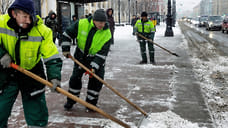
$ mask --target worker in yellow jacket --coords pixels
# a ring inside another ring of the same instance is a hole
[[[153,25],[152,21],[148,20],[147,16],[148,16],[147,12],[142,12],[141,15],[141,19],[137,20],[137,21],[134,27],[133,31],[133,35],[135,35],[136,32],[152,40],[154,40],[155,31],[156,31],[154,24]],[[140,64],[146,64],[147,62],[146,48],[146,44],[148,44],[149,55],[150,57],[150,62],[151,64],[155,64],[154,53],[155,52],[154,49],[153,43],[149,42],[146,40],[138,36],[137,37],[137,38],[140,44],[140,47],[142,59],[140,62]]]
[[[10,63],[14,63],[20,66],[25,69],[30,71],[38,75],[43,78],[47,78],[52,82],[53,86],[52,90],[55,91],[56,86],[60,86],[61,74],[62,61],[59,56],[57,48],[53,42],[52,37],[52,31],[44,25],[42,20],[39,16],[35,16],[34,11],[34,5],[33,0],[15,0],[13,4],[8,8],[8,14],[2,15],[0,17],[0,82],[0,128],[6,128],[7,126],[8,119],[11,113],[12,108],[15,101],[20,90],[20,92],[22,97],[23,107],[25,118],[29,128],[42,128],[47,127],[48,121],[48,110],[46,105],[45,94],[45,85],[44,85],[29,77],[11,68],[10,67]],[[47,65],[46,66],[46,76],[45,74],[43,64]]]

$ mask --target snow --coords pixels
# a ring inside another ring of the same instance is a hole
[[[228,80],[227,78],[228,74],[228,57],[226,56],[222,56],[218,55],[215,51],[216,47],[210,43],[206,42],[207,43],[204,43],[205,48],[204,49],[206,54],[207,52],[208,56],[211,56],[208,61],[203,61],[197,58],[199,57],[193,53],[189,53],[193,56],[191,60],[192,60],[192,65],[194,66],[194,70],[196,77],[200,82],[201,88],[205,98],[205,100],[208,106],[211,113],[211,115],[214,120],[216,128],[227,128],[228,124],[228,111],[227,113],[228,107],[228,88],[227,84]],[[213,38],[213,36],[219,37],[220,36],[224,37],[225,36],[221,34],[211,33],[210,31],[209,36],[211,38]],[[194,28],[198,31],[200,31],[199,28],[191,27]],[[227,40],[227,36],[226,38],[221,38]],[[200,32],[203,33],[205,32]]]
[[[197,123],[193,123],[182,118],[178,115],[171,111],[166,111],[168,112],[155,113],[151,113],[147,118],[142,121],[142,125],[138,128],[199,128],[199,127]]]
[[[219,56],[221,57],[214,58],[214,60],[210,60],[209,62],[204,62],[196,58],[193,58],[192,61],[194,65],[194,69],[196,74],[198,78],[201,82],[201,86],[203,93],[204,91],[205,98],[211,111],[211,113],[214,119],[217,126],[217,128],[227,128],[228,124],[228,112],[226,112],[226,109],[228,105],[228,99],[227,101],[228,95],[228,89],[227,85],[221,86],[216,86],[216,84],[212,79],[212,78],[217,79],[226,79],[223,75],[228,74],[227,72],[228,64],[228,59],[227,57],[223,57]]]
[[[60,114],[54,114],[56,115],[52,115],[49,117],[49,121],[53,123],[65,123],[65,122],[77,124],[81,125],[86,124],[92,126],[103,125],[107,123],[108,122],[110,122],[110,120],[101,118],[97,118],[83,117],[78,117],[64,116]]]
[[[199,127],[198,123],[193,123],[180,117],[180,116],[175,113],[171,111],[172,107],[172,102],[175,102],[175,95],[173,95],[167,99],[163,101],[162,100],[156,101],[150,101],[150,103],[142,103],[146,101],[142,101],[140,104],[143,106],[145,104],[153,104],[157,103],[161,105],[164,104],[167,106],[169,106],[170,110],[163,112],[154,113],[150,113],[148,117],[143,119],[141,123],[139,128],[206,128],[204,127]],[[123,64],[127,67],[140,68],[145,70],[160,69],[167,69],[171,70],[175,72],[176,66],[174,65],[155,65],[157,66],[151,65],[141,65]],[[120,27],[118,28],[117,28],[115,33],[116,33],[115,37],[122,40],[126,40],[130,37],[124,36],[124,35],[130,31],[132,31],[125,27]],[[162,27],[158,26],[160,27],[158,32],[156,33],[156,37],[154,37],[158,40],[162,40],[164,45],[168,45],[169,39],[164,40],[163,35],[165,30],[165,26]],[[109,122],[104,122],[104,128],[121,128],[121,126],[120,126],[115,123],[111,121]],[[170,82],[169,88],[172,90],[174,88],[176,81],[175,75],[173,75],[173,77],[169,80]],[[186,41],[177,46],[183,49],[188,49],[187,47],[187,43]],[[185,37],[181,36],[181,31],[178,29],[174,29],[174,33],[182,38],[184,38]],[[120,113],[127,111],[127,110],[126,106],[121,106],[122,109],[121,109],[117,112]],[[112,78],[112,73],[109,72],[109,74],[106,73],[106,78]],[[119,72],[122,70],[116,69],[112,69],[112,72]],[[133,124],[129,125],[133,128],[136,128],[135,124]],[[136,87],[132,90],[136,90],[140,88],[141,87]],[[122,118],[124,118],[119,115],[118,118],[124,119]],[[139,78],[133,78],[136,79],[141,79]]]
[[[187,50],[193,56],[191,59],[194,70],[196,76],[200,82],[201,88],[204,94],[206,103],[210,110],[212,118],[215,122],[216,128],[227,128],[228,124],[228,112],[226,112],[228,104],[228,86],[216,86],[216,85],[212,78],[217,79],[223,79],[226,81],[228,81],[224,76],[228,76],[228,58],[224,56],[219,56],[214,53],[216,48],[212,45],[207,43],[206,46],[206,50],[214,57],[206,62],[201,60],[196,56],[188,50],[188,46],[187,42],[179,29],[173,28],[175,35],[179,35],[184,41],[177,47]],[[148,118],[144,119],[140,128],[199,128],[198,123],[193,123],[180,117],[180,116],[173,112],[169,110],[169,111],[158,113],[151,113]],[[162,68],[175,68],[175,65],[167,66],[167,65],[158,67],[160,66],[142,65],[144,66],[136,65],[128,65],[131,66],[138,66],[143,69]],[[158,40],[162,38],[162,33],[165,28],[164,27],[159,29],[162,31],[158,31],[155,38]],[[170,80],[170,89],[175,83],[175,77]],[[118,126],[112,126],[113,122],[110,122],[110,124],[107,124],[106,128],[115,128]],[[121,35],[126,32],[126,29],[121,29],[118,35]],[[175,101],[175,95],[168,100],[171,101]],[[117,38],[125,39],[123,35]],[[164,42],[168,42],[168,40],[164,40]],[[170,108],[172,108],[172,104],[170,104]]]
[[[214,49],[215,49],[213,45],[207,44],[207,50],[215,57],[207,61],[201,61],[193,52],[189,51],[187,42],[179,29],[177,27],[173,29],[175,36],[179,36],[184,41],[177,46],[177,47],[181,49],[185,49],[192,56],[191,60],[196,78],[198,79],[207,104],[210,110],[212,118],[213,118],[217,128],[227,128],[228,124],[228,114],[227,110],[228,102],[228,89],[227,85],[218,86],[213,79],[223,80],[227,82],[228,70],[228,58],[224,56],[220,56],[214,55]],[[140,128],[202,128],[196,123],[184,119],[179,115],[172,111],[173,105],[172,103],[175,103],[175,94],[173,94],[165,100],[161,100],[151,101],[150,104],[158,103],[161,105],[168,106],[169,110],[161,112],[150,113],[148,117],[143,119]],[[53,123],[59,123],[64,122],[82,124],[99,125],[105,128],[122,128],[121,126],[110,120],[102,118],[78,117],[65,116],[60,114],[50,114],[49,121]],[[177,66],[173,65],[139,65],[124,63],[126,67],[140,68],[141,70],[164,69],[168,69],[174,74],[169,80],[169,89],[172,90],[177,82],[175,76]],[[115,39],[122,40],[129,40],[129,38],[126,33],[132,32],[132,28],[128,26],[126,27],[116,27],[115,32]],[[169,41],[172,38],[164,38],[165,25],[159,26],[160,31],[156,32],[155,40],[162,40],[163,42],[164,46],[169,45]],[[14,122],[15,118],[19,115],[22,110],[22,106],[14,106],[9,124]],[[105,78],[115,80],[113,77],[114,73],[122,72],[118,67],[115,67],[109,71],[106,71]],[[121,113],[128,111],[127,106],[119,104],[121,109],[117,110],[117,118],[124,120],[125,118]],[[140,86],[136,86],[132,85],[132,90],[135,91],[140,90]],[[136,124],[129,122],[125,122],[133,128],[137,128]],[[113,45],[112,49],[117,49],[121,50],[122,47]],[[21,127],[26,127],[24,120],[21,120]],[[68,85],[68,81],[61,83],[63,87]],[[65,66],[64,69],[67,70],[72,70],[72,67]],[[141,105],[148,104],[143,101],[139,101]],[[84,87],[87,80],[87,79],[82,82]],[[134,77],[133,79],[142,79],[140,78]],[[170,59],[174,59],[171,56]],[[139,50],[138,46],[136,49]],[[131,46],[130,49],[134,47]],[[175,91],[171,92],[175,93]]]
[[[141,125],[137,128],[200,128],[198,125],[197,123],[193,123],[180,117],[180,116],[171,111],[165,111],[167,112],[154,113],[148,114],[150,115],[146,118],[142,119]],[[121,126],[117,125],[117,124],[110,121],[105,121],[101,124],[104,124],[104,128],[122,128]],[[136,128],[136,126],[131,126],[131,128]],[[201,127],[201,128],[205,128],[206,127]]]

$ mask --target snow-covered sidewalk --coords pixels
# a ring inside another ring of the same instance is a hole
[[[132,26],[116,27],[115,32],[115,41],[107,58],[105,80],[122,94],[149,114],[148,120],[149,123],[142,122],[140,127],[143,128],[204,128],[202,127],[212,128],[213,124],[206,104],[200,90],[200,86],[203,82],[195,78],[197,72],[201,70],[195,66],[201,64],[194,56],[190,56],[191,52],[188,47],[187,42],[181,32],[179,26],[173,28],[174,33],[174,37],[164,37],[166,27],[164,23],[157,27],[157,31],[155,35],[155,42],[173,52],[177,53],[180,57],[173,56],[158,47],[155,46],[155,59],[158,65],[147,64],[141,65],[137,63],[141,60],[138,41],[137,43],[135,36],[132,35]],[[87,127],[94,128],[100,127],[111,128],[117,128],[121,126],[105,118],[98,113],[86,113],[83,105],[76,104],[70,112],[64,111],[63,106],[67,98],[59,94],[52,94],[47,88],[47,103],[49,110],[49,128]],[[131,126],[133,128],[137,127],[143,115],[138,111],[104,86],[101,92],[98,105],[101,109]],[[9,123],[9,128],[20,127],[26,127],[26,126],[23,116],[23,109],[19,98],[14,106],[14,108]],[[73,64],[72,60],[63,58],[64,62],[62,74],[62,86],[67,91],[69,78],[72,72]],[[83,76],[83,86],[80,98],[85,99],[88,79],[88,76]],[[225,128],[226,124],[222,122],[224,126],[219,128]],[[206,73],[206,69],[202,68]],[[74,47],[72,47],[72,53]]]

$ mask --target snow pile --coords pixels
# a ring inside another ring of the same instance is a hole
[[[204,93],[205,99],[211,112],[212,116],[212,117],[215,121],[217,128],[227,128],[228,124],[228,112],[226,112],[228,108],[228,99],[227,101],[228,95],[228,89],[227,84],[226,86],[227,81],[225,77],[228,73],[227,74],[228,62],[228,58],[220,57],[216,58],[214,58],[208,62],[205,62],[200,60],[196,58],[192,59],[192,60],[194,67],[194,71],[201,83],[200,83],[202,90]]]
[[[156,113],[152,113],[147,117],[149,118],[144,119],[141,124],[140,128],[199,128],[198,124],[197,123],[193,123],[182,118],[178,115],[174,113],[171,111],[166,111],[168,112]]]
[[[205,100],[208,106],[213,118],[215,122],[216,127],[221,128],[227,128],[228,124],[228,111],[227,113],[228,107],[228,88],[226,83],[228,82],[227,75],[228,77],[228,58],[225,56],[221,56],[215,51],[216,47],[208,42],[205,42],[203,46],[204,46],[204,50],[203,51],[206,56],[207,54],[208,61],[204,61],[199,58],[199,54],[198,56],[197,53],[193,52],[190,51],[193,56],[191,60],[194,68],[194,70],[196,77],[200,82],[201,88],[205,98]]]
[[[101,122],[101,127],[104,128],[125,128],[123,127],[118,124],[113,122],[114,121],[109,120],[107,121],[105,121]],[[133,125],[127,124],[132,128],[138,128],[136,126],[132,124]]]
[[[139,127],[140,128],[206,128],[204,127],[198,127],[200,126],[196,123],[193,123],[180,117],[180,116],[171,111],[165,111],[167,112],[155,113],[151,113],[148,117],[143,119]],[[107,128],[122,128],[121,126],[109,120],[110,121],[106,121],[102,122],[102,127]],[[136,126],[130,124],[131,128],[136,128]]]

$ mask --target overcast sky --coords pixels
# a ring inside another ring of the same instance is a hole
[[[201,0],[176,0],[177,10],[178,11],[185,11],[189,10],[192,11],[193,7],[194,7],[199,4]]]

